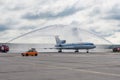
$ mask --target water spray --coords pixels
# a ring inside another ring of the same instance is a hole
[[[25,36],[27,35],[38,31],[47,29],[52,28],[58,28],[63,29],[68,25],[50,25],[52,26],[47,26],[37,29],[31,31],[24,34],[18,36],[6,42],[7,43],[9,43],[15,40]],[[72,27],[72,32],[73,36],[76,36],[78,40],[79,39],[81,42],[81,39],[79,35],[79,31],[83,31],[93,35],[97,37],[93,37],[96,38],[98,37],[98,40],[100,37],[100,39],[105,41],[111,44],[113,43],[111,42],[108,40],[107,40],[101,36],[98,35],[94,33],[80,28],[74,27]],[[61,34],[49,35],[41,35],[40,33],[40,36],[54,36],[59,35]],[[66,27],[69,28],[71,27]],[[68,33],[68,35],[69,35],[69,34]]]
[[[52,27],[54,27],[56,25],[50,25],[52,26],[48,26],[37,29],[31,31],[24,34],[18,36],[6,42],[7,43],[9,43],[15,40],[25,36],[32,33],[37,32],[37,31],[46,29]],[[55,35],[40,35],[43,36],[57,36]],[[57,24],[56,26],[57,27]]]

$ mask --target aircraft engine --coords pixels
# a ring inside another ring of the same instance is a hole
[[[62,44],[66,43],[66,40],[61,40],[60,44],[61,43]]]

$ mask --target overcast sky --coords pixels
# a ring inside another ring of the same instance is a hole
[[[120,43],[120,0],[0,0],[0,42],[4,42],[9,40],[19,35],[30,31],[35,29],[39,29],[39,28],[44,26],[57,24],[70,25],[70,24],[75,25],[78,27],[91,31],[102,36],[113,43]]]

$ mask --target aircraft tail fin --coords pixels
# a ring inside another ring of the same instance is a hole
[[[55,36],[56,42],[56,44],[59,44],[60,42],[60,40],[58,36]]]
[[[59,36],[55,36],[56,41],[56,45],[57,43],[58,45],[66,43],[66,40],[61,40],[60,41]]]

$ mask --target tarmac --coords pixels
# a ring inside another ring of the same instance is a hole
[[[0,80],[120,80],[120,53],[105,52],[99,53],[68,53],[70,52],[62,53],[57,53],[53,52],[49,53],[46,52],[42,53],[38,53],[40,54],[36,57],[34,56],[22,57],[21,54],[10,53],[4,54],[5,53],[0,53]]]

